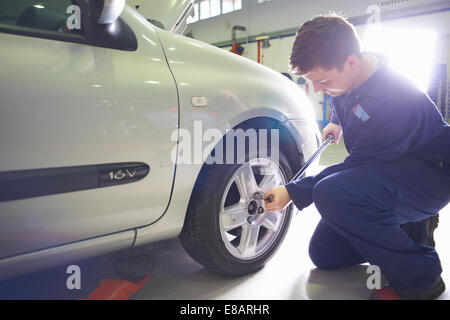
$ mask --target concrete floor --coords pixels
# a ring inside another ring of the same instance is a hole
[[[219,299],[254,300],[264,299],[283,300],[303,300],[368,299],[370,291],[365,284],[369,276],[366,272],[367,264],[335,271],[325,271],[316,269],[310,260],[307,251],[310,238],[320,217],[314,205],[294,215],[288,234],[279,250],[263,269],[250,275],[236,278],[223,277],[210,272],[190,258],[185,252],[178,239],[171,240],[149,245],[146,250],[152,253],[156,260],[156,265],[147,283],[132,299],[139,300],[168,299],[175,300]],[[102,278],[118,278],[112,268],[112,262],[117,253],[73,263],[80,266],[82,273],[82,290],[68,290],[66,286],[66,266],[58,267],[17,278],[0,282],[0,299],[75,299],[86,298],[98,285]],[[434,235],[444,271],[442,275],[446,283],[450,286],[450,239],[447,231],[450,226],[450,204],[440,214],[440,224]],[[330,145],[321,157],[319,170],[325,166],[342,161],[347,156],[342,142],[338,146]],[[450,289],[439,298],[450,301]]]
[[[369,276],[367,272],[368,264],[348,268],[336,271],[326,271],[315,268],[308,255],[308,244],[314,230],[321,217],[313,204],[312,205],[306,209],[294,215],[289,231],[280,249],[264,268],[253,274],[237,278],[227,278],[211,273],[191,259],[184,251],[178,240],[168,241],[162,249],[154,251],[157,264],[150,280],[133,299],[147,299],[224,299],[250,300],[257,299],[290,300],[294,299],[307,300],[365,300],[369,298],[371,290],[368,289],[366,283]],[[435,234],[437,245],[444,271],[442,275],[446,283],[450,285],[450,275],[445,270],[450,273],[450,239],[445,232],[450,225],[450,204],[441,213],[440,225]],[[321,170],[325,166],[342,161],[347,155],[342,141],[338,146],[330,145],[323,154],[319,162],[320,166],[317,170]],[[439,299],[450,299],[450,288]]]

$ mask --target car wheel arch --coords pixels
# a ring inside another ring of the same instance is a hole
[[[245,130],[252,128],[257,130],[260,129],[276,129],[280,130],[280,136],[285,137],[280,140],[280,148],[286,153],[289,163],[295,172],[297,172],[305,162],[301,144],[296,142],[293,134],[289,128],[282,122],[271,117],[262,116],[253,118],[243,121],[232,128],[234,130],[240,129]],[[197,175],[195,183],[192,189],[194,191],[199,182],[199,178],[202,174],[207,166],[208,165],[204,163]],[[223,141],[224,136],[222,138]]]
[[[215,184],[210,180],[222,176],[217,174],[217,166],[211,171],[209,165],[204,163],[198,174],[189,199],[187,210],[184,217],[183,227],[179,237],[185,249],[193,259],[205,266],[220,273],[231,265],[220,267],[214,263],[215,258],[206,258],[206,253],[205,240],[211,232],[205,230],[206,224],[204,218],[198,218],[197,210],[200,210],[200,216],[205,217],[205,210],[209,210],[210,206],[205,203],[205,196],[215,202],[218,193],[211,189]],[[297,147],[293,137],[285,126],[280,122],[271,118],[257,117],[243,122],[233,128],[245,130],[250,128],[253,129],[279,129],[283,139],[280,139],[280,158],[277,166],[286,168],[285,164],[287,163],[289,168],[289,173],[285,172],[285,177],[288,181],[291,174],[304,163],[302,154],[299,155]],[[264,251],[263,257],[269,252],[271,257],[276,251],[278,244],[271,244],[269,251]],[[228,169],[236,164],[228,164],[222,169],[226,177],[230,170]],[[235,271],[225,273],[231,275],[245,274],[247,271]],[[282,231],[283,234],[275,238],[277,243],[284,238],[285,231]],[[290,221],[292,210],[286,218]],[[208,252],[217,257],[213,250]],[[272,150],[269,144],[266,150]],[[204,195],[199,199],[199,193]],[[282,226],[281,229],[285,230],[286,226]],[[219,186],[222,182],[217,181]],[[288,227],[290,222],[287,222]],[[216,173],[211,175],[212,172]]]

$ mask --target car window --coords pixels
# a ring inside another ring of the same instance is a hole
[[[114,25],[97,23],[96,15],[100,13],[101,6],[104,2],[92,0],[0,0],[0,32],[10,33],[33,37],[72,42],[83,44],[129,51],[133,51],[137,49],[137,40],[133,31],[120,17],[113,23]]]
[[[0,24],[4,27],[31,29],[35,31],[42,31],[67,34],[82,34],[81,21],[81,14],[78,6],[75,6],[72,0],[0,0]]]

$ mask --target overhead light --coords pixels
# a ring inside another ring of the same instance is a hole
[[[366,32],[363,42],[363,48],[365,52],[379,53],[383,55],[388,59],[391,66],[413,82],[423,91],[427,91],[431,73],[435,50],[437,36],[435,32],[431,30],[421,29],[388,28],[380,26],[372,26]]]
[[[32,6],[38,9],[42,9],[46,8],[42,5],[39,4],[37,5]]]

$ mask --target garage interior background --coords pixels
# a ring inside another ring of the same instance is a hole
[[[279,72],[288,72],[288,61],[298,27],[316,15],[337,12],[343,14],[354,24],[361,39],[364,43],[367,30],[376,16],[380,18],[380,26],[389,28],[393,27],[411,31],[406,33],[411,40],[409,44],[401,43],[403,58],[410,62],[406,69],[413,70],[420,66],[430,71],[430,75],[420,74],[422,69],[416,70],[423,79],[429,78],[428,86],[424,87],[435,102],[446,120],[450,119],[449,102],[450,46],[450,2],[446,0],[346,0],[335,1],[319,0],[314,1],[294,0],[196,0],[195,9],[195,16],[189,19],[190,23],[183,34],[227,50],[231,52],[233,26],[244,26],[246,31],[236,31],[236,42],[244,47],[243,57],[256,61]],[[329,119],[328,99],[321,93],[314,93],[309,82],[304,83],[298,76],[292,75],[294,81],[305,89],[313,104],[317,120],[322,128]],[[136,8],[144,17],[148,16],[144,0],[127,0],[128,4]],[[435,38],[431,40],[427,32],[421,39],[416,31],[422,29],[434,31]],[[269,40],[263,43],[262,38]],[[391,45],[385,41],[384,45]]]

